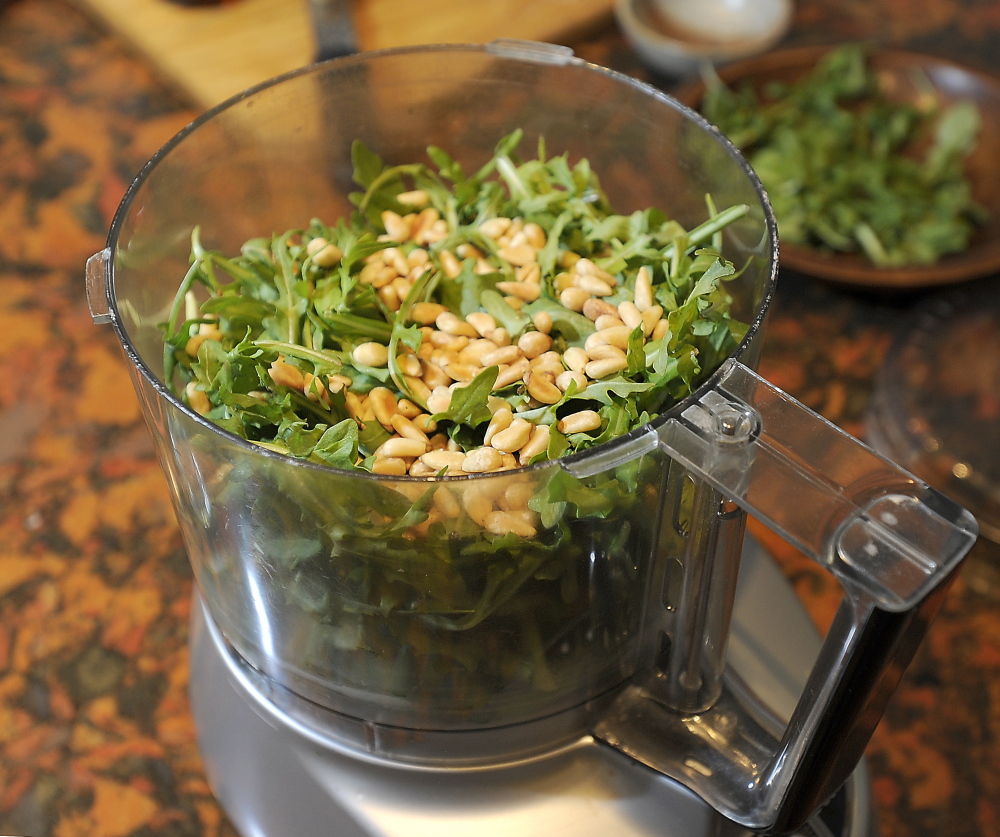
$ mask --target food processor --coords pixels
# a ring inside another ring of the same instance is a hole
[[[197,582],[192,630],[191,698],[201,750],[213,789],[242,835],[612,834],[870,834],[870,806],[862,755],[873,729],[977,532],[971,514],[778,391],[755,373],[777,269],[777,228],[761,184],[737,151],[707,122],[660,91],[545,44],[503,41],[367,53],[304,68],[247,91],[205,114],[168,143],[139,174],[114,217],[107,247],[87,262],[88,296],[95,321],[114,325],[162,465]],[[747,334],[737,349],[692,395],[625,436],[572,456],[491,474],[416,479],[347,471],[284,456],[230,434],[184,405],[164,379],[163,323],[187,268],[193,227],[206,248],[235,253],[247,239],[350,213],[352,143],[358,139],[391,164],[423,159],[428,146],[441,146],[469,172],[491,157],[496,140],[516,129],[553,152],[588,160],[618,213],[658,206],[688,229],[705,220],[707,195],[720,207],[744,204],[751,209],[716,241],[741,272],[727,287]],[[843,603],[821,642],[769,557],[743,535],[749,513],[827,568],[843,585]],[[488,533],[467,512],[472,496],[496,509],[520,496],[540,517],[532,536]],[[428,528],[428,507],[447,498],[452,517]]]

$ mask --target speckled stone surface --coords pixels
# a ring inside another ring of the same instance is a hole
[[[110,218],[128,183],[155,149],[196,115],[144,63],[98,26],[58,0],[17,0],[0,6],[0,586],[0,834],[39,837],[226,837],[236,834],[210,793],[196,746],[187,695],[187,629],[191,576],[169,500],[112,330],[92,325],[84,293],[83,264],[103,246]],[[1000,836],[1000,588],[997,550],[982,544],[964,568],[867,752],[883,835]],[[874,377],[894,329],[917,299],[880,299],[784,275],[766,341],[763,372],[777,384],[858,436]],[[868,37],[912,45],[1000,71],[1000,6],[985,0],[800,0],[792,42]],[[838,593],[821,571],[768,540],[819,625],[829,622]],[[648,78],[613,30],[579,45],[581,55]]]

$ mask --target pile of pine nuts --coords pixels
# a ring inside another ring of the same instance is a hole
[[[521,418],[516,412],[558,403],[568,391],[581,392],[591,383],[626,369],[630,336],[639,327],[645,340],[661,340],[669,331],[662,307],[654,303],[650,272],[643,266],[636,276],[633,300],[614,305],[604,299],[614,294],[619,279],[576,253],[563,251],[552,283],[561,305],[594,321],[595,329],[582,347],[572,347],[562,353],[552,350],[552,316],[546,311],[535,313],[531,328],[515,339],[489,314],[479,310],[462,319],[434,301],[415,303],[408,317],[422,329],[422,340],[418,353],[404,347],[396,360],[410,391],[427,409],[383,386],[362,395],[347,390],[344,397],[349,413],[360,425],[377,420],[392,436],[374,452],[373,473],[397,476],[465,475],[506,471],[525,465],[548,448],[550,427]],[[407,214],[383,211],[384,239],[395,245],[371,255],[360,272],[360,282],[371,285],[388,308],[397,312],[416,279],[436,265],[452,279],[461,273],[463,260],[472,259],[477,273],[497,273],[490,256],[468,242],[453,251],[431,247],[449,234],[447,225],[420,190],[400,195],[400,202],[414,210]],[[496,243],[494,259],[508,263],[515,279],[495,286],[517,310],[541,297],[543,279],[537,256],[547,243],[544,228],[519,218],[494,217],[480,224],[477,232]],[[465,452],[438,430],[432,416],[448,409],[453,392],[493,365],[499,369],[494,391],[522,382],[530,399],[516,411],[502,398],[490,397],[491,418],[481,447]],[[269,369],[274,383],[303,391],[309,398],[325,400],[351,383],[346,376],[330,376],[322,381],[279,358]],[[582,410],[562,417],[555,425],[562,434],[600,431],[602,420],[596,411]],[[366,342],[353,349],[353,360],[360,365],[381,369],[389,364],[389,348],[380,342]],[[322,238],[313,238],[306,251],[321,266],[333,266],[341,256],[340,250]]]

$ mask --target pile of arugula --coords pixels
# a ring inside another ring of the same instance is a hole
[[[977,226],[985,220],[985,211],[975,202],[963,168],[966,156],[975,147],[981,117],[973,101],[959,101],[943,109],[926,76],[913,77],[920,94],[913,102],[897,101],[884,94],[865,45],[848,44],[829,52],[803,79],[791,84],[771,84],[758,93],[749,83],[731,89],[716,77],[709,80],[701,111],[746,154],[771,197],[782,241],[834,251],[861,252],[878,267],[933,264],[943,255],[966,250]]]

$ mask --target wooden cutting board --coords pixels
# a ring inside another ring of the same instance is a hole
[[[145,56],[196,105],[207,108],[257,83],[312,62],[316,49],[307,0],[231,0],[212,6],[183,6],[164,0],[71,0],[93,14]],[[500,37],[564,43],[611,20],[613,0],[354,0],[354,16],[360,50],[432,43],[483,43]]]

